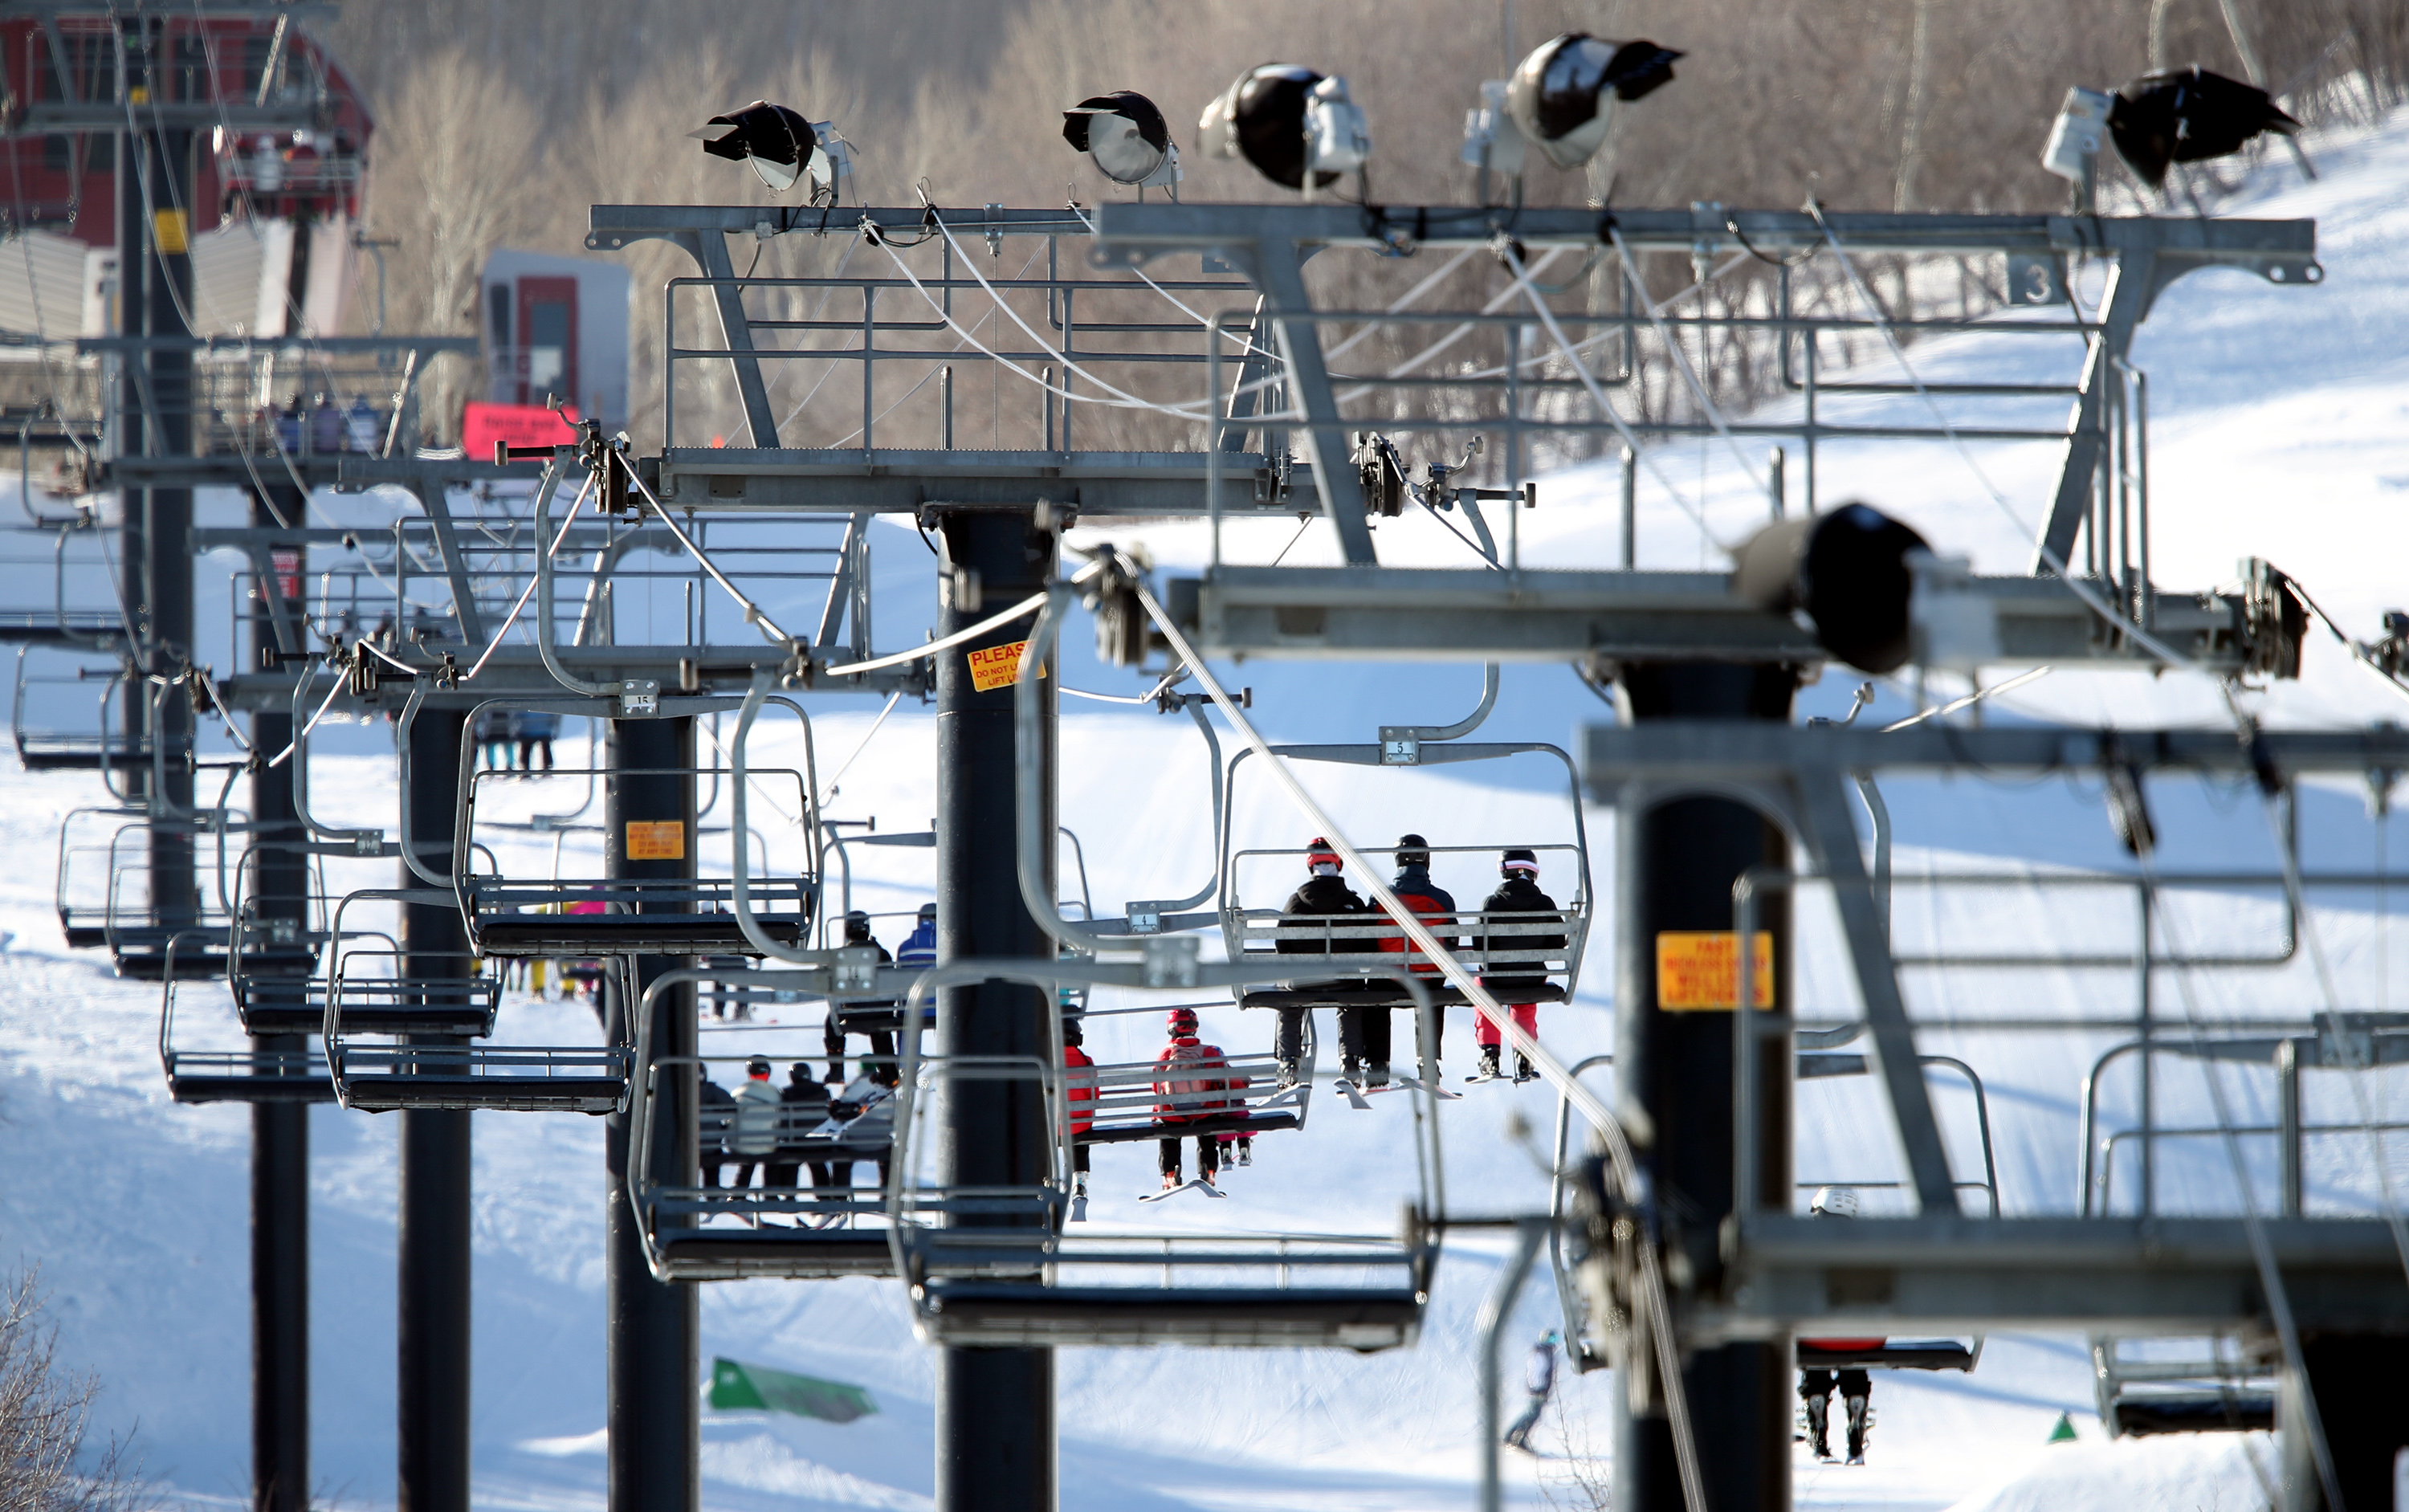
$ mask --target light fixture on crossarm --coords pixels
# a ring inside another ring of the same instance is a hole
[[[1347,173],[1362,174],[1372,148],[1363,113],[1350,99],[1346,79],[1297,65],[1272,63],[1248,70],[1208,105],[1199,123],[1199,149],[1214,156],[1241,157],[1276,183],[1312,195],[1335,184]]]
[[[1176,199],[1176,186],[1182,178],[1176,143],[1172,142],[1162,112],[1147,96],[1131,91],[1120,91],[1086,99],[1064,112],[1063,136],[1074,149],[1087,155],[1108,180],[1143,190],[1149,187],[1164,188]]]
[[[710,118],[705,127],[687,135],[702,141],[707,154],[748,164],[768,189],[782,194],[808,175],[810,202],[817,207],[836,204],[844,180],[852,174],[850,149],[830,122],[812,122],[790,108],[757,100],[737,109]]]

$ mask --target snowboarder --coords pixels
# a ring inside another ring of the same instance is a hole
[[[1502,1436],[1504,1445],[1531,1453],[1528,1440],[1551,1399],[1555,1382],[1557,1332],[1551,1329],[1534,1346],[1526,1359],[1525,1381],[1528,1402],[1522,1413]]]
[[[1306,850],[1308,877],[1283,904],[1283,914],[1324,916],[1362,914],[1367,906],[1340,878],[1344,863],[1325,837],[1315,837]],[[1325,923],[1283,922],[1275,947],[1281,954],[1329,955],[1362,954],[1375,948],[1372,940],[1327,938]],[[1296,1084],[1302,1060],[1307,1007],[1280,1007],[1274,1048],[1282,1089]],[[1339,1012],[1342,1042],[1346,1052],[1345,1076],[1351,1081],[1360,1076],[1361,1034],[1357,1020],[1363,1009],[1343,1006]],[[1356,982],[1291,985],[1291,990],[1311,991],[1317,986],[1349,988],[1361,986]],[[1382,1034],[1383,1059],[1387,1038]]]
[[[1427,840],[1417,832],[1402,835],[1393,853],[1398,870],[1390,886],[1401,903],[1437,933],[1438,943],[1452,952],[1463,943],[1441,931],[1454,923],[1456,905],[1450,894],[1435,886],[1429,872],[1430,856]],[[1384,1086],[1388,1080],[1390,1037],[1387,1010],[1378,1011],[1377,1053],[1372,1055],[1371,1086]],[[1401,932],[1378,941],[1384,951],[1406,955],[1416,973],[1435,975],[1439,970]],[[1429,1051],[1434,1066],[1441,1054],[1444,1022],[1444,1006],[1431,1009]]]
[[[1075,1203],[1084,1204],[1088,1197],[1088,1179],[1090,1169],[1090,1146],[1077,1140],[1091,1130],[1097,1088],[1093,1059],[1083,1050],[1083,1030],[1076,1020],[1066,1020],[1062,1026],[1066,1091],[1073,1139],[1074,1190],[1072,1194]],[[1084,1205],[1075,1209],[1075,1216],[1084,1217]]]
[[[1870,1381],[1863,1369],[1802,1369],[1797,1391],[1804,1404],[1810,1448],[1818,1460],[1833,1459],[1828,1441],[1828,1402],[1836,1385],[1845,1406],[1847,1463],[1862,1466],[1869,1419]],[[1829,1186],[1817,1189],[1810,1202],[1810,1213],[1817,1217],[1854,1218],[1858,1213],[1858,1197],[1852,1188]],[[1877,1349],[1885,1343],[1882,1338],[1801,1340],[1826,1349]]]
[[[1230,1106],[1230,1100],[1216,1095],[1233,1087],[1226,1058],[1219,1046],[1203,1044],[1198,1037],[1198,1018],[1192,1008],[1171,1009],[1166,1018],[1170,1041],[1157,1056],[1157,1120],[1168,1129],[1212,1116]],[[1180,1136],[1175,1132],[1159,1140],[1162,1190],[1176,1190],[1183,1186]],[[1219,1139],[1213,1134],[1195,1135],[1200,1182],[1211,1191],[1218,1168]],[[1243,1077],[1233,1083],[1243,1087]]]
[[[756,1058],[748,1063],[746,1082],[734,1093],[734,1123],[728,1145],[735,1166],[735,1177],[729,1184],[732,1190],[749,1188],[757,1163],[764,1167],[778,1146],[781,1101],[778,1091],[771,1083],[771,1063],[765,1058]]]
[[[1548,915],[1533,922],[1564,922],[1555,901],[1536,886],[1538,868],[1534,851],[1516,847],[1501,853],[1501,884],[1482,903],[1482,914],[1530,913]],[[1516,1027],[1536,1037],[1536,1003],[1518,1001],[1518,993],[1528,994],[1547,985],[1545,971],[1533,975],[1523,963],[1511,963],[1483,974],[1483,984],[1507,1007]],[[1481,951],[1561,951],[1567,945],[1564,934],[1483,936],[1477,943]],[[1475,1034],[1479,1052],[1479,1078],[1493,1078],[1501,1075],[1502,1031],[1482,1015],[1476,1019]],[[1528,1081],[1535,1073],[1531,1060],[1518,1053],[1516,1081]]]
[[[826,1081],[830,1085],[844,1085],[843,1066],[848,1031],[861,1033],[869,1040],[872,1054],[861,1062],[862,1075],[889,1082],[897,1075],[894,1031],[900,1024],[900,1005],[890,1000],[830,999],[824,1027],[824,1048],[830,1062]],[[869,914],[857,909],[844,914],[843,946],[874,948],[879,964],[889,964],[892,959],[886,948],[872,936]]]

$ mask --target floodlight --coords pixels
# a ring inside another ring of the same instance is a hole
[[[2162,186],[2171,164],[2202,161],[2233,153],[2264,131],[2292,136],[2301,123],[2273,104],[2266,91],[2193,65],[2179,69],[2153,71],[2119,90],[2109,110],[2108,127],[2118,152],[2137,175],[2154,186]]]
[[[2041,161],[2046,171],[2080,184],[2089,180],[2116,98],[2111,93],[2074,86],[2070,88],[2044,146]]]
[[[1909,554],[1930,551],[1920,533],[1863,503],[1852,502],[1809,518],[1781,522],[1764,528],[1738,550],[1733,592],[1763,608],[1782,612],[1802,611],[1813,625],[1819,643],[1839,659],[1861,670],[1879,675],[1895,670],[1910,660],[1910,606],[1914,584]]]
[[[1267,178],[1289,188],[1306,190],[1306,172],[1311,169],[1313,188],[1327,188],[1346,173],[1363,168],[1371,146],[1363,112],[1349,99],[1346,79],[1297,65],[1272,63],[1248,70],[1208,105],[1200,122],[1199,148],[1217,156],[1243,157]]]
[[[1576,168],[1586,163],[1604,144],[1616,102],[1637,100],[1673,79],[1672,64],[1685,54],[1645,40],[1613,41],[1573,31],[1556,36],[1525,57],[1507,82],[1505,104],[1512,122],[1560,168]]]
[[[1141,187],[1172,187],[1182,179],[1176,144],[1171,140],[1163,115],[1150,99],[1133,91],[1118,91],[1109,94],[1091,97],[1064,112],[1063,137],[1074,149],[1089,156],[1101,173],[1115,182]]]

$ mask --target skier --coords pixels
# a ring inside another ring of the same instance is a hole
[[[1306,859],[1309,876],[1284,903],[1283,915],[1344,915],[1364,913],[1367,905],[1341,879],[1343,861],[1325,838],[1317,836],[1308,846]],[[1372,940],[1326,938],[1321,924],[1282,922],[1276,946],[1277,953],[1317,955],[1362,954],[1375,948]],[[1279,1086],[1284,1089],[1296,1084],[1302,1058],[1307,1007],[1280,1007],[1275,1046]],[[1361,1031],[1359,1017],[1365,1010],[1345,1006],[1339,1010],[1342,1044],[1347,1057],[1343,1073],[1350,1082],[1360,1078]],[[1311,992],[1316,986],[1352,987],[1360,984],[1341,982],[1326,984],[1292,984],[1292,990]],[[1383,1060],[1386,1053],[1386,1033],[1381,1036]]]
[[[1209,1117],[1230,1106],[1228,1100],[1211,1095],[1245,1085],[1243,1077],[1233,1081],[1224,1054],[1219,1046],[1203,1044],[1198,1037],[1198,1018],[1192,1008],[1171,1009],[1166,1018],[1170,1041],[1158,1055],[1154,1088],[1160,1100],[1156,1108],[1158,1122],[1169,1129]],[[1159,1140],[1162,1191],[1177,1190],[1183,1186],[1180,1138],[1176,1132]],[[1204,1190],[1219,1196],[1213,1180],[1218,1168],[1219,1140],[1213,1134],[1195,1135],[1200,1181]]]
[[[1870,1381],[1863,1369],[1805,1369],[1800,1372],[1799,1396],[1804,1404],[1810,1447],[1818,1460],[1831,1460],[1827,1426],[1829,1398],[1837,1384],[1845,1406],[1847,1463],[1862,1466],[1869,1418]],[[1858,1197],[1853,1188],[1827,1186],[1817,1189],[1810,1202],[1810,1213],[1817,1217],[1854,1218],[1858,1213]],[[1882,1338],[1802,1339],[1802,1343],[1828,1349],[1866,1350],[1882,1347]]]
[[[512,735],[516,744],[518,768],[524,771],[534,771],[534,756],[541,753],[544,771],[554,770],[554,742],[557,737],[560,716],[556,712],[524,711],[513,716]]]
[[[1429,842],[1418,833],[1401,835],[1393,854],[1398,870],[1390,886],[1401,902],[1435,931],[1453,924],[1456,905],[1450,894],[1435,886],[1429,873]],[[1407,955],[1416,973],[1435,975],[1439,970],[1401,932],[1378,941],[1384,951]],[[1388,1080],[1389,1040],[1388,1012],[1378,1010],[1378,1053],[1372,1056],[1371,1086],[1384,1086]],[[1440,1056],[1445,1007],[1435,1005],[1431,1011],[1429,1051],[1435,1065]],[[1450,952],[1461,947],[1461,942],[1442,932],[1437,942]]]
[[[1482,914],[1530,913],[1548,915],[1533,922],[1564,922],[1555,901],[1536,886],[1538,867],[1534,851],[1519,848],[1503,851],[1500,863],[1501,884],[1482,903]],[[1536,1003],[1517,1001],[1517,994],[1531,992],[1547,985],[1545,971],[1531,975],[1528,965],[1513,962],[1496,974],[1483,974],[1483,984],[1507,1007],[1516,1027],[1536,1037]],[[1474,1030],[1480,1052],[1477,1080],[1500,1076],[1503,1032],[1487,1016],[1479,1015]],[[1480,950],[1554,952],[1566,947],[1564,934],[1483,936],[1477,944]],[[1531,1060],[1518,1053],[1516,1082],[1529,1081],[1535,1073]]]
[[[786,1156],[800,1145],[802,1136],[819,1125],[827,1116],[830,1099],[828,1089],[813,1078],[807,1062],[800,1061],[790,1064],[788,1083],[778,1090],[781,1107],[778,1154]],[[763,1182],[765,1188],[794,1188],[801,1162],[799,1159],[777,1159],[768,1162]],[[813,1161],[812,1168],[815,1188],[829,1185],[826,1164]]]
[[[897,1003],[890,1000],[830,999],[824,1027],[824,1046],[830,1064],[826,1079],[829,1085],[844,1085],[843,1066],[848,1031],[862,1033],[870,1042],[872,1054],[861,1062],[862,1075],[889,1083],[896,1076],[894,1031],[900,1021]],[[871,934],[869,914],[857,909],[844,914],[843,945],[875,949],[879,964],[891,963],[892,957]],[[850,1016],[856,1026],[849,1031],[844,1023]]]
[[[766,1182],[768,1159],[778,1149],[781,1103],[779,1092],[771,1085],[771,1063],[757,1056],[748,1063],[746,1082],[734,1095],[734,1122],[728,1145],[736,1171],[729,1188],[740,1190],[749,1187],[757,1164],[763,1166]]]
[[[1525,1383],[1528,1400],[1525,1409],[1502,1436],[1502,1443],[1530,1453],[1528,1439],[1548,1404],[1555,1384],[1557,1332],[1551,1329],[1534,1346],[1526,1359]]]
[[[1062,1026],[1067,1102],[1070,1105],[1070,1128],[1074,1139],[1073,1151],[1074,1187],[1075,1217],[1084,1217],[1084,1204],[1088,1197],[1088,1179],[1090,1169],[1090,1146],[1077,1140],[1092,1129],[1092,1115],[1097,1093],[1094,1061],[1084,1050],[1082,1027],[1075,1020],[1066,1020]]]
[[[903,966],[925,969],[936,965],[936,905],[932,902],[920,904],[914,930],[898,948],[895,958],[897,963]]]

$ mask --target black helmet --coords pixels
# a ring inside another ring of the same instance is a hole
[[[748,1077],[766,1079],[771,1073],[771,1063],[767,1058],[757,1057],[748,1062],[746,1069]]]
[[[1511,876],[1517,874],[1534,877],[1537,874],[1538,866],[1535,852],[1527,848],[1510,848],[1502,852],[1500,866],[1501,875]]]
[[[871,920],[868,913],[858,910],[852,910],[845,914],[844,920],[845,938],[851,942],[867,942],[870,938]]]
[[[1429,842],[1424,837],[1417,833],[1408,832],[1400,837],[1394,854],[1395,860],[1400,867],[1427,866],[1430,860]]]

